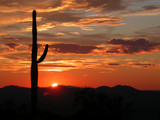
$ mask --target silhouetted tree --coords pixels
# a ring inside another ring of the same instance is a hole
[[[115,120],[128,120],[130,116],[134,109],[131,103],[125,103],[123,99],[123,97],[112,98],[112,97],[108,95],[103,93],[99,93],[94,90],[96,89],[90,88],[85,88],[77,93],[76,92],[75,103],[76,106],[79,106],[80,110],[79,111],[74,117],[77,119],[98,119]]]
[[[36,113],[37,111],[37,93],[38,77],[38,63],[42,62],[44,60],[48,50],[48,43],[45,47],[44,53],[42,55],[37,62],[37,32],[36,17],[36,11],[34,10],[32,14],[33,16],[32,32],[33,39],[32,44],[32,56],[31,71],[31,107],[32,113]]]

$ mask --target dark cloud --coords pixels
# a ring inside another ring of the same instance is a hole
[[[157,67],[157,65],[152,63],[131,63],[127,64],[115,63],[109,63],[104,65],[108,66],[112,66],[110,67],[116,66],[114,67],[119,66],[126,66],[137,67],[141,67],[145,68],[150,67]]]
[[[11,42],[4,45],[7,46],[9,49],[14,50],[21,46],[22,45],[17,43]]]
[[[62,54],[68,53],[83,54],[87,54],[92,52],[92,50],[97,49],[99,49],[97,47],[93,46],[84,46],[76,44],[52,44],[54,45],[50,45],[49,48],[52,52],[59,53],[64,53]]]
[[[117,65],[122,65],[119,63],[109,63],[106,65],[114,65],[112,66]]]
[[[77,14],[66,12],[52,11],[54,12],[45,13],[47,12],[41,13],[38,15],[43,16],[44,19],[50,21],[65,22],[77,22],[81,19],[83,18],[81,17],[79,17],[78,14]]]
[[[144,6],[143,9],[146,10],[155,10],[160,9],[160,5],[147,5],[149,6]]]
[[[120,66],[122,64],[118,63],[108,63],[107,66]]]
[[[108,53],[120,53],[120,48],[116,47],[114,47],[109,49],[105,52]]]
[[[108,40],[107,44],[113,46],[114,46],[114,47],[107,50],[106,52],[109,53],[116,53],[129,54],[133,54],[143,52],[150,52],[154,50],[159,50],[160,48],[160,43],[152,43],[144,39],[139,39],[134,41],[132,40],[115,39],[114,39],[113,39],[109,41]]]
[[[135,66],[146,67],[150,67],[155,66],[155,64],[149,63],[134,63],[132,64],[128,64],[131,66]]]
[[[41,49],[45,47],[45,46],[41,44],[37,44],[38,49]],[[30,49],[32,48],[32,44],[24,46],[27,47]]]

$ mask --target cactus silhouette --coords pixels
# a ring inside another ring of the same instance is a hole
[[[37,88],[38,82],[38,63],[42,62],[45,58],[48,50],[48,44],[46,44],[44,52],[40,58],[39,59],[38,61],[37,58],[37,32],[36,17],[36,12],[37,11],[33,10],[32,17],[33,21],[32,26],[32,41],[33,39],[32,44],[32,56],[31,71],[31,110],[33,114],[34,112],[34,115],[37,111],[37,94],[38,86]]]

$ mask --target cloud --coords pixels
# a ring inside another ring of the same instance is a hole
[[[55,11],[51,12],[47,13],[48,12],[39,13],[39,16],[43,16],[44,19],[48,21],[52,21],[65,22],[76,22],[83,18],[83,17],[78,16],[79,14],[72,13],[66,12]]]
[[[144,6],[143,9],[147,11],[158,10],[160,10],[160,5],[147,5],[149,6]]]
[[[29,52],[14,52],[16,53],[12,53],[4,54],[3,57],[5,58],[13,60],[11,61],[15,60],[26,61],[30,61],[31,59],[31,53]]]
[[[69,9],[78,10],[85,10],[83,9],[89,10],[96,9],[100,9],[100,12],[111,11],[113,11],[122,10],[126,8],[126,6],[127,5],[123,4],[123,0],[74,0],[74,3],[73,1],[71,5],[73,6]]]
[[[21,37],[15,37],[17,38],[11,37],[5,37],[2,39],[9,41],[18,41],[24,39]]]
[[[145,5],[147,6],[142,6],[141,9],[137,9],[124,11],[118,13],[117,16],[119,16],[123,17],[124,15],[124,17],[133,16],[155,16],[160,15],[159,9],[160,11],[160,5]]]
[[[160,26],[153,26],[155,27],[150,27],[143,29],[136,30],[133,32],[137,34],[137,37],[143,37],[141,36],[148,38],[153,41],[159,41],[160,35]],[[153,36],[154,39],[152,39]]]
[[[95,49],[99,49],[97,47],[93,46],[86,46],[75,44],[53,44],[49,46],[49,48],[52,52],[57,53],[61,53],[65,54],[67,53],[82,54],[86,54],[93,53],[91,52]]]
[[[110,63],[106,64],[106,66],[121,66],[121,64],[119,63]]]
[[[58,24],[53,22],[54,23],[45,23],[37,26],[37,31],[45,31],[52,28],[56,27]],[[24,29],[22,30],[27,31],[32,31],[32,26],[30,26]]]
[[[125,54],[134,54],[144,52],[150,52],[155,51],[160,49],[160,43],[152,43],[144,39],[132,40],[115,39],[114,39],[111,40],[106,43],[111,46],[115,46],[111,48],[109,48],[106,52],[106,53],[110,53]]]
[[[60,64],[55,63],[53,64],[41,64],[38,66],[43,67],[49,68],[52,67],[77,67],[72,65]]]
[[[101,40],[103,39],[104,41],[107,37],[107,34],[105,33],[98,33],[92,34],[94,33],[90,34],[81,34],[83,33],[80,34],[79,32],[65,31],[60,31],[60,33],[55,34],[61,36],[66,35],[74,37],[79,37],[85,39],[86,38],[91,39],[94,40],[92,39],[98,40],[96,39]]]
[[[18,0],[11,0],[13,1],[7,0],[1,0],[0,3],[0,8],[1,6],[0,12],[8,12],[24,11],[31,12],[31,10],[35,9],[39,11],[40,12],[48,12],[64,10],[87,10],[100,9],[101,12],[109,11],[113,11],[122,10],[126,8],[126,4],[124,4],[123,0],[33,0],[35,1],[31,0],[24,1]]]
[[[106,11],[118,10],[122,9],[124,6],[122,0],[102,0],[100,1],[96,0],[90,1],[92,0],[34,0],[36,1],[31,0],[25,1],[16,0],[8,1],[10,0],[5,1],[1,0],[3,1],[0,1],[0,22],[1,28],[6,31],[2,33],[4,34],[26,32],[31,31],[31,25],[32,17],[31,13],[33,9],[36,9],[38,13],[37,16],[37,21],[42,21],[37,23],[38,25],[38,30],[41,31],[45,31],[51,28],[54,28],[58,26],[63,27],[79,27],[83,30],[93,31],[93,29],[88,27],[89,26],[96,26],[101,25],[116,26],[123,25],[126,23],[120,23],[124,20],[121,18],[110,16],[106,16],[100,17],[96,16],[92,17],[88,17],[89,15],[87,10],[94,9],[98,9],[103,11],[108,10]],[[80,9],[84,9],[87,11],[73,11],[74,8]],[[85,2],[85,7],[84,5]]]
[[[21,46],[22,45],[17,43],[11,42],[3,45],[7,47],[11,50],[15,50]]]
[[[124,64],[120,63],[108,63],[104,65],[106,66],[110,67],[108,66],[113,67],[117,67],[121,66],[125,67],[129,67],[142,68],[154,67],[155,68],[159,67],[159,65],[157,64],[152,63],[148,62],[141,62],[139,63],[132,62],[128,63],[125,64],[123,63]]]
[[[23,30],[25,29],[29,26],[31,25],[32,18],[31,13],[21,12],[4,13],[2,13],[0,12],[0,27],[1,25],[0,33],[2,33],[8,35],[11,33],[17,33],[13,35],[15,35],[19,34],[25,31]],[[42,19],[42,17],[37,17],[37,22],[41,21]]]
[[[121,18],[120,18],[112,16],[100,16],[102,17],[95,16],[91,16],[93,17],[88,17],[80,19],[78,22],[65,22],[60,25],[64,26],[68,26],[81,27],[82,29],[86,26],[94,26],[103,25],[114,26],[125,25],[125,23],[120,23],[124,20]]]
[[[60,27],[79,27],[83,30],[91,31],[95,30],[93,28],[89,28],[89,26],[97,26],[101,25],[110,26],[117,26],[124,25],[127,23],[122,23],[123,19],[118,17],[112,16],[103,15],[99,16],[95,15],[96,16],[87,16],[87,15],[82,17],[82,15],[77,13],[78,14],[66,12],[61,12],[53,11],[55,12],[45,13],[40,13],[38,19],[38,20],[42,22],[38,23],[38,31],[45,31],[51,28]],[[32,27],[33,26],[27,26],[29,27],[24,26],[23,30],[26,31],[31,31]],[[30,22],[31,18],[27,17],[29,18],[24,19],[24,21],[18,21],[17,19],[17,22]]]
[[[25,1],[19,0],[11,0],[13,1],[7,0],[1,0],[0,3],[0,8],[1,6],[0,12],[6,12],[10,13],[8,12],[24,11],[31,12],[31,10],[36,9],[42,12],[45,11],[53,11],[63,9],[65,5],[62,0],[49,0],[51,1],[47,0],[29,0]]]
[[[138,67],[145,67],[143,68],[151,67],[155,67],[156,65],[157,64],[149,63],[133,63],[128,65],[131,65],[129,66]]]
[[[8,24],[13,25],[17,23],[22,23],[31,22],[32,20],[31,13],[21,12],[14,12],[10,13],[0,13],[0,18],[1,16],[0,22],[1,20],[0,25],[10,25]],[[39,18],[36,20],[40,21],[41,19],[41,17],[37,17]]]
[[[86,25],[87,26],[94,25],[92,26],[97,25],[107,25],[111,26],[124,25],[124,23],[117,23],[123,21],[123,19],[121,18],[116,17],[112,16],[108,16],[100,17],[96,16],[94,17],[90,17],[82,19],[81,19],[79,23],[76,24],[81,25]]]

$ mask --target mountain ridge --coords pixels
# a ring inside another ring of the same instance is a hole
[[[133,102],[136,109],[135,119],[148,120],[152,119],[155,115],[156,117],[158,111],[160,113],[159,109],[160,107],[160,92],[156,91],[146,91],[138,90],[132,87],[124,85],[117,85],[119,86],[112,87],[102,86],[95,88],[90,88],[92,89],[99,93],[103,93],[109,95],[114,98],[115,97],[121,96],[123,97],[125,102]],[[75,98],[75,94],[79,91],[80,91],[86,88],[84,87],[66,86],[60,85],[57,87],[45,87],[41,88],[41,86],[38,90],[38,103],[39,109],[46,111],[51,111],[55,113],[55,114],[59,114],[63,115],[68,116],[72,115],[76,111],[73,107],[74,100]],[[4,103],[4,101],[12,99],[15,104],[17,105],[21,104],[25,104],[29,107],[27,108],[30,109],[30,97],[31,93],[30,88],[23,87],[11,85],[12,86],[6,86],[2,88],[0,88],[0,105]]]

